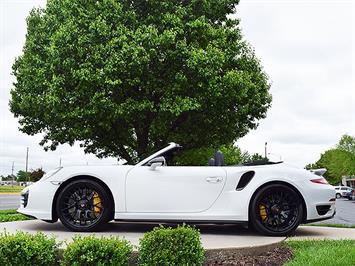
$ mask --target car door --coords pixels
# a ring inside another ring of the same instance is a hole
[[[150,213],[177,213],[175,212],[188,213],[201,212],[210,208],[219,196],[223,188],[226,181],[226,172],[222,167],[204,166],[197,167],[193,166],[162,166],[158,167],[153,170],[151,166],[137,166],[130,170],[126,177],[126,208],[127,212]]]

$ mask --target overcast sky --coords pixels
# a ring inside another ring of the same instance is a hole
[[[267,140],[269,156],[275,160],[281,159],[296,166],[303,167],[308,163],[316,161],[321,153],[335,145],[344,133],[355,135],[355,1],[347,0],[330,1],[326,0],[280,0],[276,1],[260,0],[242,0],[235,15],[241,19],[241,26],[245,37],[253,46],[272,82],[271,92],[273,96],[273,102],[266,119],[262,120],[259,127],[237,142],[242,149],[252,152],[264,153],[264,144]],[[45,6],[45,1],[25,0],[0,0],[0,174],[10,174],[12,162],[16,163],[14,172],[25,168],[26,147],[29,147],[29,169],[41,167],[46,171],[59,165],[60,157],[63,165],[82,164],[110,164],[118,162],[115,158],[100,160],[93,155],[86,155],[77,145],[73,147],[66,145],[61,146],[54,152],[44,152],[39,143],[41,136],[29,136],[18,131],[17,121],[10,112],[8,107],[9,93],[15,78],[11,75],[11,67],[16,56],[20,55],[25,38],[26,30],[25,19],[33,7]]]

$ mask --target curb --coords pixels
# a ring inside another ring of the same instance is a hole
[[[235,259],[239,258],[243,256],[257,256],[265,253],[274,249],[279,246],[284,242],[286,238],[283,240],[269,244],[264,245],[247,247],[237,248],[210,249],[205,249],[205,259],[203,265],[215,265],[219,258],[223,257],[223,259]],[[130,257],[129,265],[138,265],[138,251],[133,251]]]
[[[20,192],[0,192],[0,195],[19,195],[20,197]]]
[[[260,255],[272,250],[277,247],[281,245],[285,240],[287,238],[283,239],[283,240],[269,244],[264,245],[247,247],[237,248],[214,249],[206,249],[205,252],[205,259],[204,264],[213,265],[214,265],[217,260],[222,257],[225,259],[228,258],[232,258],[234,259],[239,258],[243,256],[255,256]]]

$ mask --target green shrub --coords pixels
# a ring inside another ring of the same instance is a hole
[[[0,265],[4,266],[8,266],[12,265],[16,266],[27,265],[55,265],[57,258],[57,245],[54,237],[50,238],[41,233],[38,233],[34,235],[20,231],[13,235],[5,233],[0,234]]]
[[[180,226],[174,229],[172,228],[156,227],[153,231],[145,233],[143,238],[140,240],[139,259],[139,264],[142,265],[152,266],[157,265],[201,265],[204,260],[204,250],[201,243],[199,230],[187,226]]]
[[[68,245],[63,254],[63,265],[71,265],[75,266],[86,265],[86,266],[93,265],[128,265],[129,258],[132,251],[132,247],[130,243],[125,240],[121,240],[115,237],[107,238],[97,238],[94,236],[82,237],[78,236],[73,239],[74,241]]]

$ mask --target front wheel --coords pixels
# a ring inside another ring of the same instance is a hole
[[[103,186],[97,182],[89,179],[82,179],[71,182],[62,189],[58,196],[56,207],[59,219],[60,219],[64,226],[73,231],[86,232],[99,230],[110,220],[112,208],[112,204],[109,195]]]
[[[283,236],[292,234],[296,229],[302,220],[303,212],[302,201],[298,194],[291,188],[285,185],[279,184],[275,184],[266,186],[259,190],[251,202],[250,215],[250,223],[257,231],[263,234],[273,236]]]
[[[341,196],[341,194],[340,193],[336,193],[336,198],[340,198]]]

